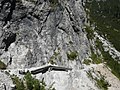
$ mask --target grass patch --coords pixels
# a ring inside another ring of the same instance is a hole
[[[100,89],[104,90],[108,90],[108,87],[112,86],[106,81],[104,76],[101,76],[100,79],[96,78],[95,79],[97,85]]]
[[[69,53],[67,51],[67,56],[69,60],[75,60],[76,59],[78,55],[77,51],[73,51]]]
[[[0,59],[0,69],[6,69],[7,67],[6,63],[5,65]]]
[[[98,55],[94,53],[92,53],[91,57],[93,65],[94,64],[98,64],[102,63],[102,58]]]
[[[87,65],[90,65],[91,61],[90,59],[85,59],[83,63]]]
[[[95,64],[99,64],[103,62],[102,58],[103,57],[94,52],[93,48],[92,47],[91,45],[91,54],[90,58],[92,59],[92,63]],[[97,48],[96,47],[96,49],[97,49]]]
[[[58,52],[54,52],[54,53],[50,58],[49,63],[52,64],[56,64],[56,62],[57,58],[60,53],[60,49],[58,47]]]
[[[55,56],[51,56],[53,57],[50,57],[49,63],[52,64],[56,64],[55,60]]]
[[[86,33],[87,31],[87,35],[88,39],[93,39],[95,37],[94,32],[91,27],[86,25],[85,28]]]
[[[99,72],[100,73],[95,73],[95,72],[90,70],[86,72],[88,73],[87,74],[90,79],[94,80],[97,87],[103,90],[108,90],[108,87],[112,86],[106,81],[104,76]],[[96,76],[91,75],[94,73]]]

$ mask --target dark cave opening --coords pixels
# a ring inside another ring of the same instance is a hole
[[[1,2],[1,6],[0,7],[2,11],[4,5],[6,4],[4,3],[10,3],[11,4],[10,8],[10,12],[8,13],[7,17],[4,17],[4,21],[5,21],[4,25],[6,25],[8,21],[10,21],[12,18],[13,10],[15,10],[16,4],[16,0],[4,0]]]
[[[3,39],[3,41],[5,44],[5,51],[8,51],[8,49],[11,44],[12,43],[16,41],[16,35],[17,34],[13,33],[9,35],[9,37]]]
[[[15,8],[16,4],[16,0],[13,0],[11,3],[10,13],[9,13],[5,19],[5,23],[6,25],[8,20],[9,22],[12,18],[13,11]]]

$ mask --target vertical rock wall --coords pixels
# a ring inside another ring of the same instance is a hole
[[[89,55],[89,44],[85,33],[82,29],[83,24],[84,26],[85,17],[84,8],[83,10],[82,4],[80,0],[69,0],[61,1],[63,0],[58,0],[58,2],[54,2],[54,0],[36,0],[32,1],[22,0],[7,0],[6,2],[2,0],[0,6],[0,33],[0,59],[8,65],[8,68],[20,68],[38,66],[43,65],[47,63],[51,63],[59,65],[68,66],[72,67],[76,66],[80,67],[80,65],[81,61]],[[77,52],[77,57],[76,59],[72,61],[68,60],[67,53],[71,53],[69,52]],[[9,19],[7,18],[10,17]]]

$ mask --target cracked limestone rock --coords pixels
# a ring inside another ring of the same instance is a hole
[[[10,77],[11,76],[9,76],[4,73],[0,71],[0,90],[12,90],[12,88],[11,88],[13,85],[13,83]]]
[[[44,65],[48,63],[53,63],[59,65],[67,66],[75,68],[80,68],[81,66],[81,62],[84,58],[88,57],[90,49],[89,48],[89,43],[85,33],[82,28],[83,25],[85,20],[85,13],[80,0],[69,0],[61,1],[63,0],[58,0],[58,2],[53,2],[50,0],[35,0],[31,1],[25,0],[5,0],[7,1],[2,0],[0,5],[0,28],[1,26],[0,33],[0,59],[9,66],[7,67],[10,68],[23,68],[28,67],[26,68]],[[68,60],[67,53],[70,52],[77,52],[78,54],[76,58],[72,61]],[[72,64],[72,62],[76,63],[74,67]]]
[[[0,60],[6,64],[8,69],[18,69],[35,67],[44,65],[49,63],[58,65],[59,66],[64,66],[69,67],[73,69],[71,77],[68,72],[60,72],[62,73],[56,72],[52,72],[48,74],[43,75],[48,85],[50,85],[54,77],[55,83],[54,87],[58,89],[58,90],[73,90],[73,89],[78,90],[82,89],[85,90],[84,86],[85,87],[89,87],[85,89],[87,90],[90,89],[90,86],[86,84],[86,86],[83,85],[83,89],[81,86],[80,82],[84,81],[84,76],[83,75],[83,79],[80,79],[82,75],[79,71],[82,67],[82,61],[90,55],[90,47],[88,39],[87,39],[85,31],[83,29],[84,24],[86,19],[85,16],[86,16],[83,8],[81,0],[27,0],[0,0]],[[62,80],[65,78],[66,82],[70,82],[71,83],[66,86],[64,82],[59,79],[63,79]],[[63,89],[59,89],[59,84],[58,83],[60,81],[61,85],[60,87]],[[92,88],[94,88],[94,85],[91,85]],[[89,79],[85,76],[85,78]]]

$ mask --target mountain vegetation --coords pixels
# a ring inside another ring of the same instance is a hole
[[[93,39],[94,36],[93,32],[95,31],[99,33],[99,35],[100,35],[105,38],[105,39],[110,41],[113,46],[119,51],[120,51],[120,39],[118,39],[120,36],[120,3],[119,5],[120,1],[120,0],[115,0],[117,1],[111,0],[98,0],[100,1],[94,0],[88,0],[85,5],[87,16],[88,14],[88,21],[89,21],[91,26],[86,26],[87,36],[89,39]],[[96,42],[96,47],[101,51],[103,58],[103,62],[106,62],[106,65],[110,68],[112,73],[120,79],[120,66],[119,59],[117,58],[113,59],[111,55],[110,56],[109,52],[105,52],[103,46],[102,42],[98,39],[94,42]],[[94,57],[97,55],[92,54],[92,56],[95,63]],[[94,26],[94,30],[91,30],[91,27]]]
[[[14,85],[15,83],[16,89],[17,90],[46,90],[46,85],[43,78],[42,81],[38,81],[40,80],[33,78],[35,77],[32,77],[31,73],[28,72],[24,77],[24,79],[23,80],[16,76],[17,75],[12,75],[11,77],[13,81]],[[55,88],[49,87],[49,89],[47,90],[55,90]]]
[[[98,0],[100,1],[94,0],[88,0],[86,3],[85,8],[89,9],[87,10],[87,14],[88,13],[90,17],[89,19],[91,24],[94,24],[95,28],[99,34],[104,35],[104,37],[108,39],[114,46],[119,52],[120,50],[120,39],[118,39],[120,36],[120,0]]]

